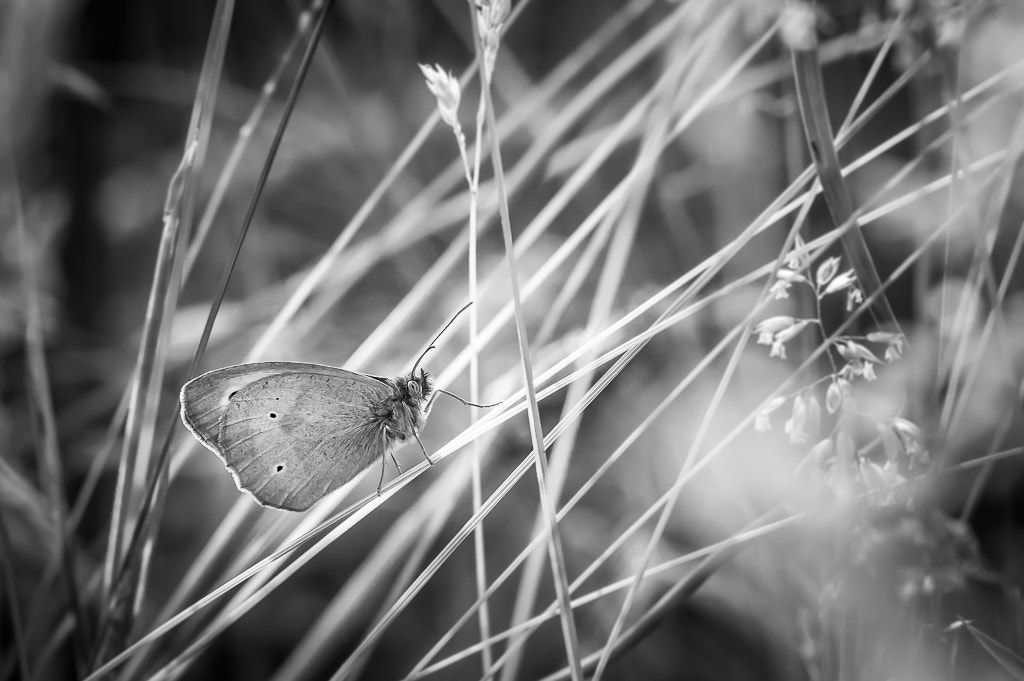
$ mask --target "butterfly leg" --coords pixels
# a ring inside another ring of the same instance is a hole
[[[383,457],[381,458],[382,464],[381,474],[377,490],[377,495],[380,496],[382,492],[382,487],[384,480],[385,473],[386,467],[386,459]]]
[[[417,431],[413,428],[413,434],[423,453],[425,458],[431,466],[435,464],[434,463],[428,454],[425,448],[420,439]]]
[[[433,404],[439,392],[435,390],[436,391],[432,394],[424,408],[423,412],[425,417],[429,415],[432,409]]]
[[[488,408],[496,406],[502,403],[480,404],[470,402],[453,393],[443,389],[436,389],[428,401],[424,411],[426,416],[429,414],[434,402],[438,395],[443,394],[447,395],[467,406],[481,408]]]
[[[386,459],[382,456],[382,468],[380,481],[378,485],[377,495],[380,496],[385,475],[386,465]],[[392,451],[389,455],[399,474],[402,474],[402,469],[393,452]]]

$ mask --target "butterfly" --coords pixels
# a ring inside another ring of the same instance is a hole
[[[393,379],[321,364],[279,361],[249,363],[220,368],[198,376],[182,386],[180,396],[182,422],[196,438],[222,460],[240,490],[250,493],[262,506],[302,512],[380,459],[381,475],[377,491],[380,495],[388,456],[400,472],[395,451],[414,438],[429,463],[434,464],[418,436],[438,395],[446,394],[468,406],[486,408],[497,404],[473,404],[446,390],[435,388],[432,375],[418,366],[443,333],[469,305],[459,310],[418,358],[411,372]]]

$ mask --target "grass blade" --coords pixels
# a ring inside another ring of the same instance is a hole
[[[844,225],[853,215],[853,204],[850,191],[842,174],[828,113],[816,41],[811,45],[791,44],[792,63],[799,107],[809,148],[826,201],[836,226]],[[879,276],[862,233],[857,229],[844,231],[843,246],[850,263],[862,284],[865,293],[869,296],[880,288]],[[886,325],[901,334],[899,324],[886,297],[877,296],[877,310],[872,311],[877,324]]]

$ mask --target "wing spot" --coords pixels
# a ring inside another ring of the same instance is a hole
[[[284,469],[284,465],[280,463],[276,465],[276,472],[279,473],[283,471]]]
[[[239,390],[233,390],[228,396],[228,400],[232,399],[238,394]]]
[[[272,419],[276,419],[277,418],[277,414],[275,412],[271,412],[268,416]]]

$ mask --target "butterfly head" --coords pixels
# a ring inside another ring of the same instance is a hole
[[[428,400],[434,388],[434,384],[433,377],[423,369],[419,369],[418,374],[415,370],[409,375],[402,377],[398,380],[399,388],[403,401],[410,403],[416,403]]]

